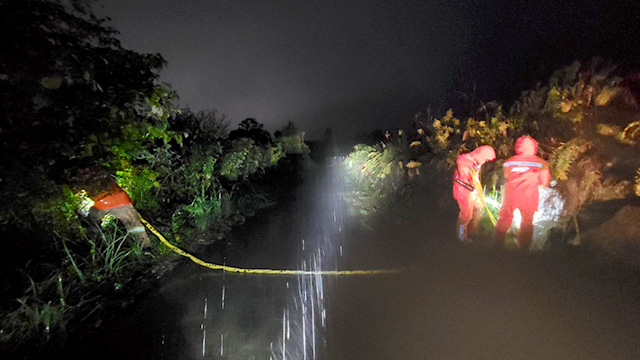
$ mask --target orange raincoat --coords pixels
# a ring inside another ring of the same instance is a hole
[[[548,186],[550,179],[550,173],[547,163],[541,158],[536,156],[537,148],[537,142],[529,136],[523,136],[518,139],[515,147],[516,155],[506,160],[503,166],[505,181],[505,187],[502,204],[496,226],[495,240],[497,245],[504,245],[506,234],[512,223],[514,210],[519,209],[522,218],[518,237],[518,246],[523,250],[528,250],[532,242],[533,230],[533,217],[538,208],[538,188]]]
[[[481,167],[485,162],[495,160],[496,157],[494,149],[488,145],[484,145],[469,153],[459,155],[456,162],[457,168],[454,175],[453,190],[453,195],[458,203],[460,209],[457,224],[457,234],[460,241],[467,242],[469,235],[474,236],[477,232],[477,226],[483,211],[483,205],[478,195],[475,191],[473,175],[480,176],[480,171]]]

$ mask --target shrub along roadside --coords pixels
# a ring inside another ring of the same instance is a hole
[[[230,141],[224,136],[207,139],[206,145],[191,143],[191,149],[184,149],[184,145],[176,141],[170,124],[183,114],[178,114],[167,122],[166,132],[174,137],[168,141],[152,142],[153,138],[149,133],[138,132],[139,138],[127,133],[126,140],[118,139],[118,156],[104,163],[117,169],[112,175],[131,196],[133,203],[173,242],[187,248],[221,239],[234,225],[241,224],[246,216],[251,216],[260,208],[272,205],[276,199],[269,188],[270,176],[289,176],[288,183],[297,183],[309,154],[300,134],[296,138],[299,143],[293,149],[304,149],[299,153],[286,154],[282,149],[281,139],[274,140],[274,145],[256,146],[252,139],[240,138]],[[173,257],[160,242],[154,241],[155,250],[145,256],[139,244],[131,240],[114,219],[105,218],[101,227],[79,215],[86,198],[79,183],[64,185],[49,183],[60,190],[33,207],[34,227],[44,236],[48,236],[53,243],[46,249],[48,260],[29,264],[28,273],[40,274],[32,277],[25,272],[24,277],[29,280],[23,294],[16,292],[16,300],[7,299],[2,324],[1,340],[8,348],[32,340],[37,342],[65,329],[67,322],[93,306],[110,298],[126,296],[132,292],[131,285],[140,272]],[[267,169],[284,165],[284,171],[272,172]],[[130,156],[135,151],[123,152],[122,148],[134,149],[140,156]],[[16,231],[25,231],[26,223],[18,224]],[[182,132],[183,137],[204,135]],[[157,156],[159,148],[163,157]],[[289,145],[294,141],[288,137]]]
[[[104,228],[79,215],[78,211],[86,204],[87,192],[104,190],[102,180],[114,180],[128,193],[137,209],[173,241],[187,248],[203,239],[217,239],[260,207],[269,205],[274,199],[262,184],[268,181],[269,169],[283,164],[289,170],[292,159],[304,160],[305,145],[301,134],[289,134],[289,139],[275,139],[255,120],[246,122],[249,131],[228,139],[225,120],[212,111],[195,113],[175,107],[177,95],[168,86],[157,84],[158,74],[165,62],[159,54],[142,54],[122,48],[113,29],[105,25],[107,20],[95,17],[86,1],[28,0],[28,5],[18,1],[0,2],[0,26],[8,40],[0,54],[0,111],[4,119],[0,135],[0,229],[3,247],[0,257],[0,309],[0,348],[7,351],[24,344],[37,346],[60,334],[73,323],[97,314],[107,300],[127,298],[135,289],[131,285],[168,256],[159,244],[146,256],[119,224],[105,221]],[[96,169],[105,178],[78,176],[82,169]],[[254,137],[254,126],[261,137]]]

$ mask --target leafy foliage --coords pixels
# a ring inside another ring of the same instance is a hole
[[[442,153],[451,149],[454,144],[458,143],[462,139],[461,126],[461,121],[453,116],[453,110],[449,109],[446,113],[445,116],[440,119],[434,119],[432,123],[432,131],[430,135],[427,139],[434,153]]]
[[[105,26],[105,20],[94,16],[81,1],[73,1],[71,7],[60,1],[30,0],[26,3],[15,1],[4,1],[0,6],[0,29],[7,40],[0,54],[0,74],[4,74],[1,82],[3,98],[0,102],[0,110],[5,118],[0,140],[0,151],[3,155],[0,167],[9,167],[28,159],[29,163],[47,165],[61,162],[76,153],[76,147],[93,134],[110,135],[118,132],[121,125],[137,120],[132,116],[145,106],[145,98],[151,98],[159,70],[165,63],[159,55],[140,54],[123,48],[115,37],[116,30]]]
[[[229,124],[222,115],[220,117],[214,109],[200,111],[195,113],[188,109],[184,109],[170,118],[169,119],[169,127],[175,132],[182,135],[184,145],[181,151],[190,153],[192,151],[198,151],[204,148],[210,148],[227,136]]]
[[[569,119],[574,124],[581,122],[584,116],[584,110],[589,107],[594,105],[599,106],[606,106],[619,90],[620,78],[611,76],[616,67],[610,66],[602,66],[597,62],[593,63],[585,69],[581,69],[582,65],[578,62],[574,62],[571,66],[558,71],[553,75],[549,83],[549,88],[547,106],[554,111],[557,117]]]
[[[375,212],[380,205],[380,201],[384,198],[385,194],[392,192],[402,184],[403,175],[404,171],[402,162],[397,159],[394,147],[390,146],[372,146],[359,144],[354,147],[354,151],[345,158],[344,163],[348,181],[356,189],[350,199],[356,202],[360,212],[364,214]]]
[[[142,257],[142,250],[113,219],[104,218],[102,228],[77,215],[86,204],[87,193],[95,194],[105,190],[104,185],[115,180],[129,195],[135,207],[154,219],[177,242],[186,246],[205,237],[215,242],[257,209],[274,203],[261,186],[268,168],[275,168],[285,157],[290,165],[309,153],[304,138],[290,122],[278,142],[254,119],[247,119],[227,137],[228,123],[213,110],[194,112],[176,109],[177,94],[166,85],[157,85],[158,71],[165,65],[161,55],[142,54],[122,48],[114,30],[106,25],[107,20],[96,17],[85,0],[0,1],[0,28],[7,39],[0,52],[0,110],[4,120],[0,126],[0,230],[10,250],[19,249],[14,263],[5,266],[30,266],[29,273],[39,275],[3,298],[1,340],[20,342],[63,329],[70,315],[86,302],[85,294],[94,290],[106,296],[124,289],[131,274],[152,259]],[[161,247],[153,251],[164,255]]]
[[[278,139],[278,146],[281,152],[288,154],[303,154],[308,155],[310,151],[308,147],[304,142],[304,138],[300,135],[292,135],[290,136],[284,136]]]
[[[78,213],[83,203],[82,196],[73,192],[68,186],[63,186],[60,192],[54,194],[45,200],[34,205],[32,212],[33,212],[34,220],[49,227],[56,233],[62,236],[84,236],[85,230],[82,226],[79,219]]]
[[[238,129],[233,130],[229,134],[229,139],[233,141],[234,140],[240,138],[246,138],[250,139],[257,145],[262,147],[266,147],[274,143],[273,142],[272,138],[268,131],[264,130],[264,125],[260,123],[255,119],[251,118],[247,118],[240,123]]]
[[[564,144],[555,149],[555,150],[552,154],[549,164],[553,176],[559,180],[567,180],[570,166],[585,152],[592,147],[592,143],[582,138],[575,138]]]
[[[623,131],[619,134],[619,140],[623,142],[631,145],[635,145],[640,138],[640,121],[635,121],[628,124]]]
[[[233,181],[240,179],[246,179],[261,169],[272,164],[271,157],[271,147],[265,148],[255,145],[252,139],[246,138],[239,138],[231,142],[231,151],[224,156],[221,163],[221,175]]]

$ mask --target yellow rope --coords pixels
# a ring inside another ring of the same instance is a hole
[[[398,273],[400,271],[396,269],[382,270],[361,270],[339,271],[315,271],[293,270],[261,269],[249,269],[233,267],[209,263],[200,259],[172,244],[158,231],[148,222],[140,216],[140,219],[145,226],[162,241],[165,245],[178,254],[188,258],[197,264],[210,269],[217,270],[221,270],[233,273],[258,274],[281,275],[359,275],[382,274]]]
[[[485,201],[483,188],[478,176],[473,168],[471,169],[472,173],[472,176],[474,184],[475,190],[479,196],[483,205],[485,208],[493,225],[495,226],[497,222],[487,205],[486,201]]]

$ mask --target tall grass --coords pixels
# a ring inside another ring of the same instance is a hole
[[[137,262],[140,258],[142,254],[142,246],[139,242],[129,238],[129,234],[120,229],[116,221],[111,220],[100,226],[96,226],[97,236],[93,237],[86,237],[90,247],[90,256],[85,258],[86,266],[90,272],[93,281],[98,281],[107,280],[113,278],[118,282],[123,271]]]
[[[3,342],[12,341],[18,343],[36,334],[44,335],[48,338],[53,330],[57,328],[64,328],[65,324],[65,314],[69,309],[66,298],[70,288],[63,284],[62,275],[59,271],[55,274],[41,282],[37,282],[27,275],[30,284],[22,297],[15,300],[19,305],[19,307],[2,318],[0,322],[0,338]]]
[[[96,226],[94,231],[88,231],[83,243],[72,242],[67,245],[68,240],[61,241],[70,266],[61,266],[54,274],[42,281],[36,281],[27,275],[30,284],[22,296],[16,300],[16,308],[3,316],[0,322],[0,342],[18,345],[36,336],[44,335],[46,340],[56,330],[64,331],[70,313],[87,302],[86,295],[99,284],[109,284],[108,288],[116,291],[121,289],[123,279],[128,269],[141,262],[142,248],[138,241],[134,240],[112,220],[108,220],[101,226]]]

